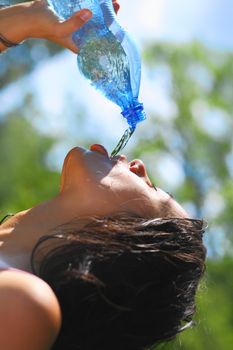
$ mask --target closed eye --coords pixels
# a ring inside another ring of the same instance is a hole
[[[156,192],[157,190],[157,189],[153,183],[150,183],[149,187],[150,185],[150,187],[155,189]]]
[[[175,198],[171,193],[167,192],[166,192],[172,199],[176,199]]]

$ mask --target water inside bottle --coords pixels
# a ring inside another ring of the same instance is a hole
[[[124,133],[122,137],[115,148],[114,149],[111,154],[111,157],[113,157],[117,155],[126,145],[133,134],[135,130],[135,128],[131,128],[129,127]]]
[[[107,98],[121,107],[122,109],[129,105],[133,98],[130,76],[130,67],[128,58],[121,45],[116,39],[113,34],[110,32],[102,36],[97,37],[96,40],[87,40],[81,48],[77,59],[79,68],[81,72],[97,90],[101,91]]]

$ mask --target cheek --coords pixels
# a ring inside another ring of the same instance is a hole
[[[101,157],[96,157],[96,155],[91,154],[85,158],[82,165],[82,171],[83,169],[82,176],[85,177],[90,181],[94,183],[102,183],[103,179],[110,177],[111,174],[114,170],[113,165],[107,158],[106,160],[100,156]]]
[[[116,193],[123,198],[134,200],[134,201],[139,198],[143,198],[146,196],[146,192],[142,180],[136,175],[132,173],[127,169],[119,169],[121,170],[112,174],[111,173],[112,187]]]
[[[86,157],[82,159],[75,159],[72,157],[70,157],[63,168],[61,179],[61,192],[71,188],[75,190],[76,188],[79,192],[85,192],[91,188],[93,191],[98,188],[100,184],[106,182],[105,179],[107,179],[111,169],[109,165],[102,162],[101,163],[93,157]]]

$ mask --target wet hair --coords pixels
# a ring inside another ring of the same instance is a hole
[[[92,350],[96,349],[107,350],[136,350],[149,349],[154,345],[166,340],[170,340],[183,330],[192,326],[192,319],[195,312],[195,296],[199,282],[205,269],[206,250],[203,244],[204,225],[202,220],[174,218],[158,219],[146,219],[131,217],[106,217],[102,218],[93,218],[81,227],[78,221],[62,226],[47,236],[42,237],[34,248],[31,259],[33,271],[50,285],[58,298],[62,310],[63,320],[61,331],[52,350]]]

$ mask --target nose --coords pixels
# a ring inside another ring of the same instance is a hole
[[[147,176],[146,171],[146,169],[144,164],[140,159],[136,159],[132,161],[131,161],[129,165],[130,171],[131,171],[137,175],[141,177],[143,177]]]
[[[138,159],[135,159],[129,163],[129,167],[130,171],[134,173],[138,176],[142,178],[144,178],[145,182],[151,187],[155,187],[154,186],[149,178],[147,174],[146,168],[142,160]]]
[[[103,146],[99,144],[94,144],[89,147],[90,150],[101,154],[107,157],[109,157],[108,153],[104,146]]]

